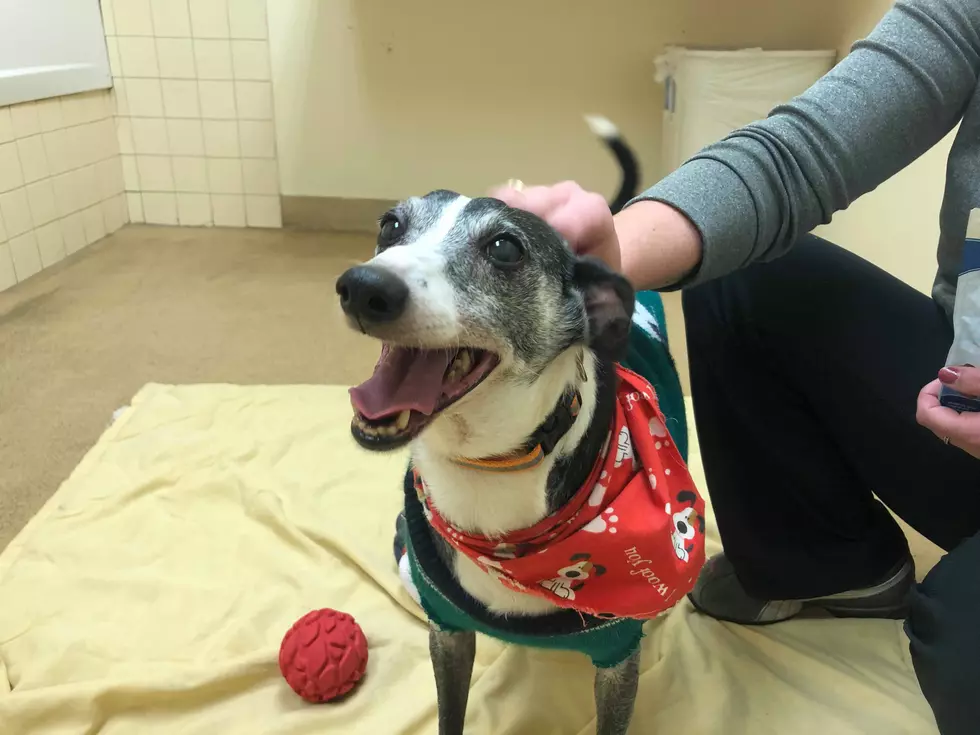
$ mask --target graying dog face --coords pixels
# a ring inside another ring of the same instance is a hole
[[[622,307],[616,327],[626,331],[632,307],[632,292],[622,279],[601,266],[576,257],[556,231],[538,217],[490,198],[471,199],[449,191],[439,191],[404,201],[382,217],[375,258],[368,264],[397,274],[408,287],[408,304],[400,318],[385,324],[359,324],[364,332],[390,343],[428,348],[475,347],[499,354],[502,366],[511,373],[532,378],[559,354],[573,344],[593,341],[611,326],[601,313],[597,322],[587,310],[590,294],[611,290],[629,304]],[[611,299],[597,298],[600,313]]]
[[[528,421],[536,420],[536,412],[551,407],[574,377],[576,361],[580,378],[585,372],[584,346],[592,349],[600,359],[617,359],[626,347],[634,294],[627,281],[598,262],[575,256],[557,232],[538,217],[494,199],[470,199],[451,192],[441,191],[404,201],[382,217],[375,258],[350,269],[339,278],[335,287],[351,326],[384,342],[373,376],[350,392],[355,413],[351,433],[367,449],[389,449],[405,444],[486,381],[491,392],[482,389],[470,404],[472,416],[450,415],[462,421],[458,434],[468,436],[481,457],[499,450],[491,441],[477,442],[473,427],[480,426],[485,440],[500,435],[493,426],[524,410]],[[538,380],[550,372],[555,381]],[[542,391],[520,389],[545,385]],[[542,404],[528,412],[529,402]]]

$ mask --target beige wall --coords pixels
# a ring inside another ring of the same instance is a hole
[[[816,233],[856,252],[920,290],[927,292],[931,289],[936,269],[936,248],[939,232],[938,220],[945,179],[945,167],[954,132],[910,166],[875,190],[861,198],[847,210],[836,215],[830,225],[816,229]],[[866,35],[892,5],[891,0],[867,0],[844,7],[842,35],[838,44],[843,55],[853,41]]]
[[[274,0],[268,8],[282,190],[283,194],[383,198],[397,198],[437,188],[452,188],[474,194],[512,176],[541,182],[569,178],[610,194],[616,185],[616,167],[605,151],[593,141],[580,116],[591,111],[611,116],[641,153],[647,184],[658,176],[662,88],[653,81],[653,60],[666,44],[741,46],[759,45],[769,48],[835,48],[841,35],[836,3],[815,3],[810,0],[699,0],[681,3],[664,0],[612,0],[604,4],[558,0],[504,0],[494,3],[462,3],[451,0],[418,0],[410,4],[336,0]]]

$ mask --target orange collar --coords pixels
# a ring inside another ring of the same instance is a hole
[[[553,451],[558,442],[570,429],[577,417],[581,407],[581,397],[577,391],[573,393],[566,393],[548,418],[536,429],[522,449],[507,455],[473,459],[459,456],[452,461],[456,464],[469,469],[493,472],[509,472],[526,470],[537,466]]]

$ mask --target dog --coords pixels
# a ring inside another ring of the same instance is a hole
[[[410,445],[411,463],[404,480],[405,505],[394,550],[410,576],[406,585],[428,613],[440,735],[462,734],[478,631],[516,643],[584,651],[596,664],[595,689],[598,735],[625,734],[632,716],[639,675],[639,646],[643,621],[664,612],[690,590],[703,560],[703,538],[684,538],[685,559],[676,554],[677,521],[664,508],[683,496],[691,514],[704,513],[668,424],[678,422],[686,441],[682,407],[666,417],[660,410],[664,392],[681,392],[654,305],[642,308],[629,281],[600,262],[575,255],[558,233],[538,217],[492,198],[473,198],[441,190],[403,201],[381,217],[374,258],[343,273],[335,287],[349,326],[382,342],[381,356],[371,379],[351,390],[353,438],[366,450],[386,451]],[[611,122],[594,117],[588,122],[620,163],[623,181],[610,207],[614,212],[634,196],[639,173],[636,159]],[[631,330],[645,338],[662,359],[644,378],[620,365],[631,349]]]
[[[691,542],[696,536],[704,534],[705,522],[703,515],[699,514],[695,507],[698,497],[691,491],[681,491],[677,498],[678,509],[673,513],[671,503],[666,504],[665,510],[667,514],[671,516],[673,527],[671,535],[677,557],[684,561],[688,560],[690,555],[694,548]]]
[[[605,568],[600,565],[596,565],[590,562],[591,555],[586,553],[574,554],[570,559],[573,563],[558,570],[557,577],[540,582],[541,585],[563,599],[575,600],[575,592],[583,587],[590,576],[598,576],[605,573]]]

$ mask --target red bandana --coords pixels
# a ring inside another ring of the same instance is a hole
[[[437,511],[416,471],[415,485],[430,525],[449,543],[507,587],[547,599],[559,606],[602,617],[653,618],[671,607],[691,590],[704,561],[704,504],[668,432],[653,389],[644,378],[618,365],[618,383],[614,422],[602,452],[586,483],[564,508],[533,526],[493,538],[470,535],[450,525]]]

